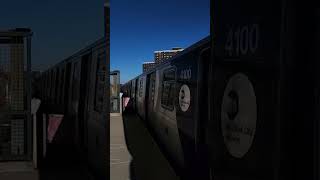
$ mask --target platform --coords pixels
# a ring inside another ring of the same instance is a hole
[[[111,180],[128,180],[129,178],[129,165],[131,160],[131,156],[128,151],[127,148],[125,141],[123,126],[123,122],[121,114],[116,113],[112,113],[111,115],[110,113],[110,174]]]
[[[34,169],[32,162],[26,161],[22,161],[20,162],[0,162],[0,179],[3,180],[25,180],[23,179],[30,180],[38,180],[39,178],[38,170]]]
[[[171,166],[165,157],[160,150],[158,146],[141,121],[137,115],[133,114],[123,114],[124,129],[125,129],[128,148],[133,158],[133,167],[135,176],[137,180],[177,180],[180,178],[176,174]]]

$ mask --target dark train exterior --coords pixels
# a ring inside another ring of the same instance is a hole
[[[39,82],[40,95],[42,102],[46,104],[50,107],[49,112],[53,113],[64,114],[64,118],[55,137],[54,141],[59,144],[65,145],[65,148],[70,148],[75,149],[84,155],[88,161],[95,174],[101,177],[107,177],[106,171],[109,166],[108,162],[109,146],[106,140],[109,136],[109,110],[107,93],[108,89],[108,78],[109,71],[106,59],[106,40],[103,38],[83,49],[61,62],[41,73]]]
[[[211,0],[211,34],[212,40],[211,69],[208,73],[209,79],[209,111],[207,138],[210,166],[215,180],[238,180],[242,179],[263,180],[270,180],[319,179],[319,67],[319,9],[314,7],[309,3],[300,3],[288,0],[268,0],[259,1],[245,0],[241,1],[233,0]],[[308,23],[304,22],[308,18]]]
[[[140,75],[123,86],[123,91],[133,99],[135,109],[173,165],[182,179],[204,179],[227,180],[268,180],[319,179],[320,175],[319,141],[320,137],[319,124],[320,91],[319,74],[320,65],[319,60],[319,9],[306,4],[301,6],[297,2],[285,0],[281,1],[223,0],[225,1],[211,0],[211,33],[210,40],[200,41],[166,63],[156,67],[155,70]]]
[[[198,107],[206,103],[205,96],[207,87],[207,83],[205,83],[210,51],[210,39],[208,37],[191,46],[163,64],[157,66],[153,69],[133,79],[122,86],[122,92],[133,100],[133,107],[144,122],[173,166],[180,174],[186,171],[193,172],[197,169],[201,169],[201,164],[199,161],[203,162],[202,157],[203,153],[200,147],[203,142],[203,132],[201,129],[203,122],[197,120],[206,118],[206,113]]]

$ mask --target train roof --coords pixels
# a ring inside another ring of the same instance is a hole
[[[72,61],[77,57],[82,55],[90,50],[95,48],[96,47],[103,45],[106,43],[106,38],[104,37],[102,38],[101,38],[89,45],[84,48],[81,49],[76,52],[70,56],[59,62],[53,65],[41,73],[44,73],[62,64]]]

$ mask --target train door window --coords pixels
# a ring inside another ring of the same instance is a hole
[[[143,93],[143,78],[142,76],[139,80],[139,97],[142,97]]]
[[[176,69],[169,69],[164,71],[163,76],[162,87],[161,102],[161,106],[164,108],[172,111],[174,108],[174,91],[176,71],[174,70]]]
[[[102,54],[99,54],[97,59],[96,76],[95,90],[94,107],[95,111],[100,112],[102,112],[103,108],[103,102],[104,92],[106,80],[106,73],[107,75],[106,69],[107,71],[106,65],[104,62],[105,57],[105,53],[100,53]]]
[[[66,83],[65,78],[65,68],[62,69],[61,77],[60,92],[60,103],[63,104],[64,104],[64,91],[65,81]]]
[[[63,97],[64,97],[63,99],[63,103],[67,109],[69,102],[69,90],[72,84],[73,83],[70,83],[71,70],[72,66],[71,68],[71,63],[69,63],[71,62],[67,63],[65,73],[65,83],[63,93],[64,94]]]
[[[61,69],[60,72],[60,76],[58,80],[59,82],[58,99],[57,97],[58,101],[58,104],[61,104],[61,98],[62,94],[61,93],[63,88],[61,87],[63,87],[64,79],[64,69]]]
[[[45,89],[45,80],[46,78],[44,73],[41,73],[42,79],[41,78],[42,84],[42,88],[40,89],[41,91],[41,96],[42,94],[41,98],[43,99],[44,98],[44,94],[43,90]]]
[[[79,78],[80,69],[80,65],[79,61],[77,62],[74,63],[74,64],[72,84],[72,98],[71,96],[72,102],[75,102],[77,99],[79,92],[79,87],[80,83]]]
[[[56,79],[56,72],[57,71],[53,70],[52,85],[52,93],[51,91],[52,95],[52,98],[51,96],[52,100],[52,103],[54,103],[55,93],[55,89],[56,85],[55,87]]]
[[[45,94],[45,98],[47,101],[48,95],[49,84],[50,80],[49,78],[49,74],[47,71],[46,73],[46,77],[45,81],[46,79],[45,84],[45,90],[44,88]]]
[[[135,89],[134,98],[136,99],[138,95],[138,79],[136,79],[135,81],[134,79],[134,83]]]
[[[54,97],[54,101],[57,105],[59,100],[59,95],[60,81],[61,81],[60,78],[61,78],[60,75],[61,77],[60,73],[61,74],[59,69],[57,68],[56,72],[55,83],[54,87],[55,87]]]
[[[49,97],[48,95],[49,99],[51,99],[52,92],[51,94],[52,90],[52,84],[53,74],[52,70],[50,71],[49,84],[48,93]]]
[[[50,95],[50,91],[51,85],[50,87],[51,81],[51,75],[50,71],[48,71],[47,76],[48,79],[46,80],[48,80],[46,88],[46,95],[48,99],[47,100],[49,99]]]
[[[135,96],[136,91],[135,93],[136,89],[135,84],[135,80],[132,80],[131,84],[132,83],[131,97],[132,98],[136,97]]]
[[[59,84],[61,76],[60,74],[61,74],[58,68],[57,69],[55,81],[55,93],[54,97],[55,99],[55,103],[58,103],[59,95],[59,86],[60,82]]]
[[[49,100],[47,98],[49,97],[49,93],[48,92],[50,80],[49,76],[49,72],[47,72],[46,75],[46,80],[45,85],[46,83],[45,92],[45,100]]]
[[[150,76],[150,91],[151,89],[150,97],[152,102],[154,102],[155,87],[155,73],[152,73]]]

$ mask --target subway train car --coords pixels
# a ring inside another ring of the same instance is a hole
[[[61,123],[54,139],[55,143],[65,146],[65,148],[71,148],[85,155],[84,157],[88,160],[91,167],[100,177],[107,177],[105,168],[108,167],[107,157],[105,156],[108,152],[108,146],[105,142],[108,136],[108,119],[109,109],[107,108],[107,85],[109,81],[107,81],[109,71],[107,67],[106,54],[106,40],[103,38],[83,49],[47,70],[42,72],[39,83],[40,91],[40,95],[42,102],[46,104],[50,107],[49,112],[54,113],[63,114],[64,118]]]
[[[200,41],[166,63],[158,66],[153,70],[139,76],[127,84],[130,90],[130,84],[135,84],[134,95],[136,111],[154,136],[178,171],[179,176],[187,175],[194,173],[198,175],[209,173],[209,177],[195,177],[192,179],[238,180],[284,180],[307,179],[318,180],[320,176],[319,139],[320,75],[319,50],[320,28],[319,24],[320,14],[319,8],[306,3],[302,5],[294,1],[284,0],[280,1],[270,0],[257,1],[249,0],[211,0],[211,37],[207,44]]]
[[[209,116],[207,130],[207,142],[211,169],[215,180],[238,180],[242,179],[263,180],[270,180],[319,179],[319,71],[319,8],[308,2],[301,2],[286,0],[264,0],[260,1],[246,0],[241,1],[233,0],[211,0],[211,32],[212,42],[211,67],[208,73],[210,79],[209,96]]]
[[[174,57],[162,64],[155,67],[154,69],[142,74],[126,83],[122,87],[122,92],[128,95],[133,101],[133,107],[157,142],[159,146],[176,171],[180,174],[186,174],[183,172],[191,172],[188,176],[192,177],[192,172],[198,172],[203,170],[202,165],[206,164],[203,157],[204,153],[201,148],[204,142],[204,136],[201,123],[206,123],[198,120],[205,119],[207,115],[204,109],[199,108],[200,104],[205,106],[206,98],[207,83],[206,83],[210,51],[210,38],[208,37],[201,40],[178,54]]]

